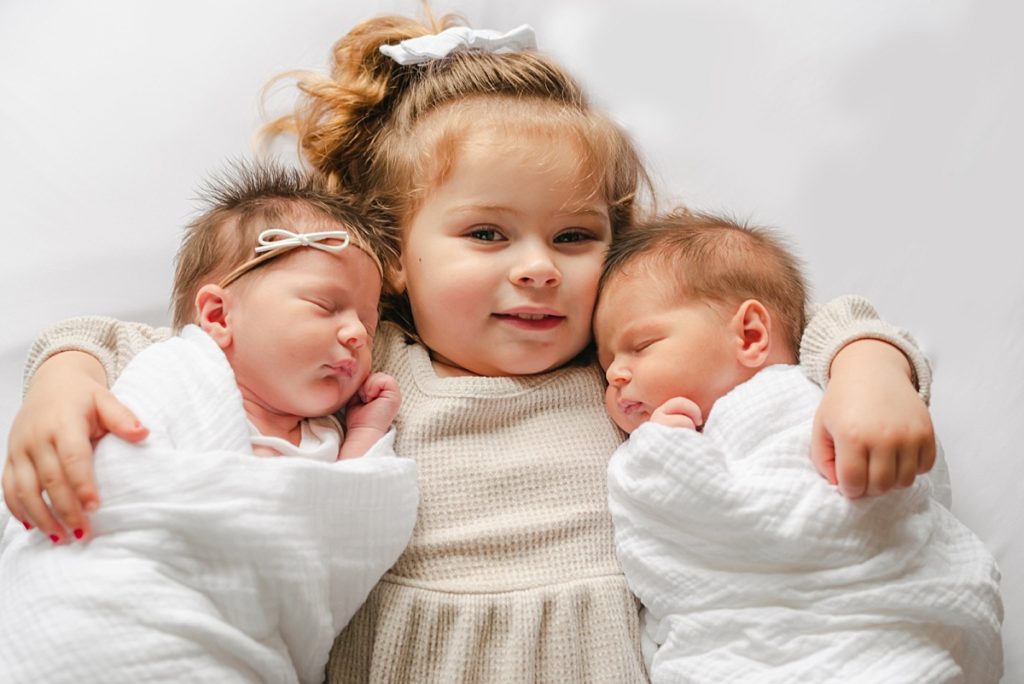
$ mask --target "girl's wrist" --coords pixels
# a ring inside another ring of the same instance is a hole
[[[831,379],[846,375],[862,375],[866,372],[887,372],[898,373],[913,383],[912,369],[909,361],[900,349],[886,341],[872,338],[866,338],[853,341],[841,348],[834,357],[828,374]]]
[[[63,382],[72,377],[91,380],[105,388],[109,385],[105,370],[100,361],[93,356],[85,352],[74,350],[67,350],[52,355],[41,364],[30,382],[28,390],[34,385],[44,383],[52,377],[58,382]]]

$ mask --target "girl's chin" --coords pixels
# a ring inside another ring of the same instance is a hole
[[[573,360],[577,355],[561,357],[532,357],[520,359],[512,359],[496,364],[491,371],[484,374],[494,376],[524,376],[544,374],[561,368]]]

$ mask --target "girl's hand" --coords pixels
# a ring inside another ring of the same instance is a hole
[[[653,412],[650,419],[651,421],[665,426],[695,429],[703,423],[700,408],[692,401],[683,397],[676,397],[666,401]]]
[[[936,447],[934,431],[927,407],[910,381],[910,365],[898,349],[881,340],[865,339],[853,342],[842,349],[832,362],[830,381],[814,419],[811,458],[817,469],[848,498],[883,494],[894,488],[910,487],[917,475],[929,471],[935,463]]]
[[[96,440],[110,432],[130,442],[142,441],[148,433],[131,411],[122,405],[107,388],[103,368],[95,358],[82,352],[69,351],[54,355],[39,368],[31,382],[23,404],[12,425],[2,480],[4,496],[8,509],[28,527],[34,526],[57,543],[71,538],[82,539],[89,534],[88,520],[84,512],[96,510],[99,502],[91,458]],[[40,493],[45,490],[50,501],[49,507]]]
[[[397,382],[392,376],[382,373],[372,373],[366,380],[347,406],[345,415],[346,433],[339,458],[343,459],[361,456],[382,436],[388,431],[398,411],[401,399]]]

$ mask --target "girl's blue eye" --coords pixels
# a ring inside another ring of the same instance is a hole
[[[496,228],[488,227],[481,227],[479,228],[475,228],[467,233],[468,236],[474,239],[487,242],[495,242],[505,239]]]
[[[582,230],[569,230],[557,235],[554,239],[554,243],[574,243],[592,240],[595,238],[589,232]]]

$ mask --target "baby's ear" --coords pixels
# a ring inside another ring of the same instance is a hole
[[[740,304],[730,322],[730,327],[737,337],[737,359],[743,365],[750,368],[759,368],[766,364],[770,351],[771,343],[771,319],[767,310],[758,300],[750,299]]]
[[[403,294],[406,290],[406,277],[401,259],[397,259],[388,270],[387,276],[388,280],[388,284],[392,292],[396,294]]]
[[[229,296],[225,289],[217,285],[207,284],[200,288],[195,299],[195,303],[198,320],[198,324],[222,349],[226,349],[231,344],[232,336],[228,320]]]

